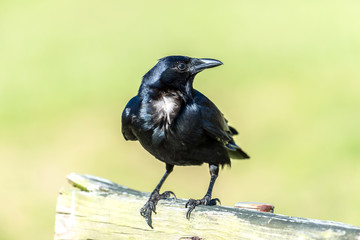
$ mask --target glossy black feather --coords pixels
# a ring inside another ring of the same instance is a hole
[[[138,140],[144,148],[158,159],[168,164],[175,165],[200,165],[204,163],[223,165],[230,164],[230,157],[238,159],[250,158],[249,156],[236,145],[232,136],[238,134],[236,130],[228,125],[226,120],[218,108],[209,99],[199,92],[193,89],[193,81],[196,74],[206,68],[216,66],[216,62],[204,59],[197,59],[181,56],[170,56],[160,60],[144,77],[137,96],[131,99],[124,109],[122,116],[122,132],[126,140]]]

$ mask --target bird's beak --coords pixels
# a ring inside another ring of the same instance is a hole
[[[191,61],[192,68],[191,70],[192,74],[195,74],[200,72],[205,69],[215,67],[223,64],[222,62],[214,59],[209,59],[205,58],[199,59],[197,58],[193,58]]]

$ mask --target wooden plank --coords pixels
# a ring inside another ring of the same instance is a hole
[[[139,213],[140,208],[144,205],[150,193],[145,193],[124,187],[105,179],[89,175],[81,175],[73,173],[68,176],[69,181],[74,187],[65,187],[61,189],[58,199],[56,210],[55,235],[55,240],[62,239],[253,239],[333,239],[343,239],[360,240],[360,228],[342,223],[294,217],[223,206],[200,206],[195,209],[189,222],[185,217],[186,211],[184,207],[186,200],[182,199],[174,200],[161,200],[157,207],[157,214],[153,214],[153,230],[149,227]]]

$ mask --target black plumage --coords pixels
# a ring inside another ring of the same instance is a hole
[[[173,169],[175,164],[180,166],[209,164],[211,179],[208,191],[203,199],[196,200],[190,199],[186,205],[188,208],[187,219],[197,205],[215,205],[218,199],[211,199],[211,192],[219,171],[219,166],[230,165],[230,158],[239,159],[245,159],[250,157],[234,142],[233,136],[238,132],[232,127],[228,126],[227,121],[217,107],[206,97],[201,93],[193,88],[193,82],[195,75],[205,69],[222,65],[220,61],[212,59],[200,59],[181,56],[170,56],[161,59],[143,78],[138,94],[129,101],[122,114],[122,132],[126,140],[138,140],[145,149],[158,159],[166,164],[166,172],[161,180],[140,212],[145,217],[148,224],[152,227],[151,215],[155,210],[157,202],[174,194],[169,191],[159,194],[162,184]]]

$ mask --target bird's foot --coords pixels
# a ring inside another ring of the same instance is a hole
[[[197,200],[193,199],[189,199],[185,206],[185,208],[188,208],[188,210],[186,214],[186,218],[189,220],[190,220],[190,216],[192,212],[195,208],[196,206],[203,205],[216,205],[218,201],[220,205],[221,204],[220,200],[218,198],[212,199],[211,198],[209,195],[205,195],[204,198]]]
[[[176,198],[175,194],[171,191],[167,191],[161,194],[160,194],[158,190],[155,189],[151,194],[148,201],[146,203],[140,210],[140,214],[144,217],[148,225],[152,228],[152,213],[153,211],[156,215],[156,206],[159,200],[164,199],[166,199],[172,196],[176,199]]]

